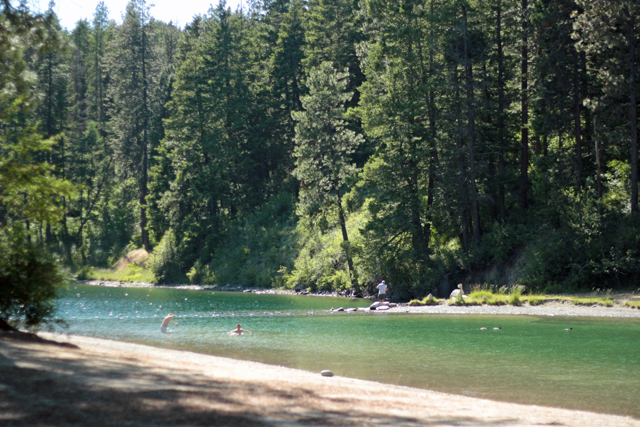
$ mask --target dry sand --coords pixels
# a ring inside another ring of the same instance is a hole
[[[277,366],[93,338],[48,334],[40,334],[46,338],[76,344],[79,349],[5,339],[0,339],[0,425],[5,426],[284,426],[578,426],[640,426],[640,420],[625,417],[553,408],[499,402],[340,377],[323,377],[319,374]]]

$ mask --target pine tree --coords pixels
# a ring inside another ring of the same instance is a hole
[[[157,71],[155,67],[151,32],[149,8],[144,0],[133,0],[128,4],[124,22],[116,34],[108,62],[113,83],[109,89],[112,102],[112,115],[110,126],[113,133],[112,143],[117,157],[116,168],[124,178],[135,177],[139,191],[139,227],[144,248],[151,250],[150,246],[147,222],[148,173],[150,165],[151,100],[151,96],[157,83]]]
[[[105,39],[108,23],[108,9],[104,2],[100,1],[96,7],[93,17],[92,27],[91,64],[92,77],[89,81],[89,89],[93,99],[94,100],[92,104],[93,120],[99,123],[99,128],[104,138],[105,130],[104,124],[107,119],[105,115],[105,99],[106,95],[104,82],[105,78],[104,74],[103,65],[105,50]]]
[[[439,10],[435,10],[432,3],[425,5],[415,4],[406,8],[399,8],[392,4],[381,2],[371,2],[366,12],[369,20],[369,43],[362,46],[362,58],[367,79],[361,88],[362,94],[361,105],[358,109],[367,136],[378,143],[376,153],[366,165],[363,176],[374,197],[368,207],[373,217],[367,226],[368,235],[377,251],[395,254],[395,259],[401,259],[397,267],[412,277],[411,281],[421,282],[428,257],[434,199],[435,185],[439,154],[437,145],[438,126],[442,126],[442,117],[436,116],[438,109],[436,99],[442,87],[441,58],[437,50],[441,40],[437,25]],[[412,271],[403,270],[403,265]]]
[[[631,171],[630,188],[630,207],[632,216],[638,216],[638,126],[637,97],[639,80],[638,75],[638,56],[636,52],[638,44],[638,22],[640,14],[640,6],[637,2],[630,0],[619,1],[601,0],[588,1],[578,0],[577,4],[583,8],[583,13],[579,14],[574,25],[578,48],[597,64],[599,84],[601,88],[601,95],[593,97],[588,104],[600,118],[600,122],[612,129],[620,125],[620,117],[628,117],[627,122],[628,130],[624,133],[630,146],[630,167]]]
[[[364,78],[356,52],[356,46],[363,41],[363,34],[360,30],[362,23],[357,0],[309,0],[305,36],[305,56],[304,63],[307,74],[312,68],[320,66],[321,62],[329,61],[337,69],[348,68],[349,79],[347,90],[354,92],[354,96],[349,102],[347,107],[357,106],[359,99],[359,94],[357,90],[364,80]]]
[[[295,149],[296,167],[293,174],[301,181],[301,190],[299,196],[299,213],[310,216],[329,205],[335,205],[344,243],[344,249],[353,286],[358,289],[357,273],[354,268],[342,200],[345,183],[357,173],[357,168],[350,161],[351,155],[362,142],[362,137],[346,127],[344,116],[346,104],[354,94],[346,91],[347,85],[348,71],[336,72],[330,62],[324,62],[316,69],[312,70],[307,82],[310,94],[301,98],[303,111],[291,113],[297,122],[296,126]]]

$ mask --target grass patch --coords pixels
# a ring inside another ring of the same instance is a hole
[[[435,298],[430,294],[421,300],[416,299],[412,300],[407,304],[410,306],[427,306],[438,305],[442,303],[439,299]]]
[[[472,291],[468,296],[469,302],[478,304],[483,305],[506,305],[508,302],[508,295],[499,293],[497,294],[487,289]]]
[[[83,275],[88,280],[103,280],[114,281],[133,282],[156,283],[156,278],[150,269],[139,266],[132,263],[123,268],[118,270],[108,269],[97,269],[92,267],[87,271],[85,271]]]
[[[522,297],[522,301],[525,302],[529,302],[527,303],[531,306],[538,306],[543,304],[551,300],[551,298],[549,297],[544,296],[540,295],[527,295]]]
[[[518,306],[522,304],[522,292],[524,291],[524,287],[519,285],[512,288],[503,287],[497,288],[484,284],[486,285],[476,285],[472,287],[472,290],[468,296],[467,304],[476,305],[493,305],[497,306],[502,305],[511,305]]]
[[[567,300],[571,301],[574,305],[579,306],[602,305],[606,307],[609,307],[613,306],[613,301],[608,297],[572,297]]]
[[[634,308],[636,309],[640,309],[640,300],[628,300],[625,304],[626,307]]]
[[[511,305],[518,306],[527,303],[531,306],[538,306],[551,301],[570,303],[577,306],[591,306],[596,305],[608,307],[612,307],[614,304],[609,291],[603,296],[593,296],[589,297],[575,296],[564,296],[532,295],[522,295],[526,287],[519,285],[509,288],[503,286],[499,288],[485,284],[472,286],[472,291],[464,303],[469,304],[498,305]],[[633,306],[640,308],[640,300]]]

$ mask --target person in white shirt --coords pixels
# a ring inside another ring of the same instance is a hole
[[[386,296],[387,285],[386,284],[384,280],[382,280],[377,286],[378,291],[379,289],[379,301],[381,302],[385,300]]]

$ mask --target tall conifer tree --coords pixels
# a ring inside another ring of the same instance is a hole
[[[299,210],[303,215],[315,214],[327,205],[334,205],[337,210],[339,223],[342,233],[345,254],[353,286],[358,288],[357,274],[354,267],[348,234],[342,198],[344,193],[344,186],[349,178],[354,176],[357,170],[350,160],[352,154],[362,142],[362,137],[346,127],[344,116],[346,103],[352,98],[353,93],[347,91],[348,72],[337,73],[330,62],[323,62],[320,66],[312,71],[308,79],[309,95],[301,98],[303,111],[291,113],[296,121],[296,146],[294,154],[296,158],[296,167],[293,174],[300,180],[302,188],[299,197]]]

